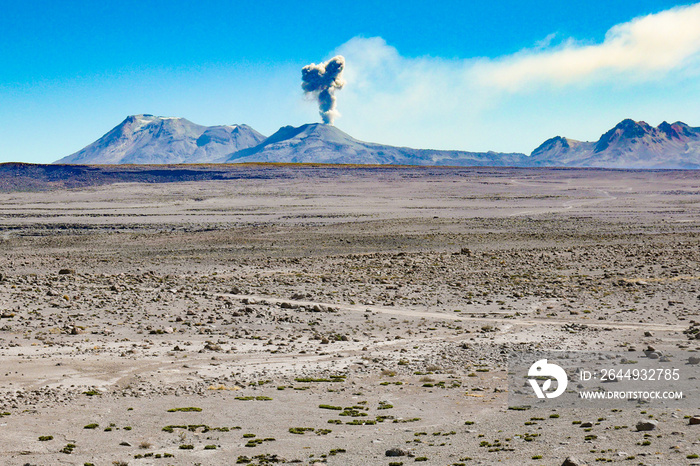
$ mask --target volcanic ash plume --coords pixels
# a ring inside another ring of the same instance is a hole
[[[345,65],[345,60],[343,56],[338,55],[324,63],[306,65],[302,70],[302,89],[308,94],[312,94],[317,98],[319,105],[319,112],[324,123],[332,125],[334,120],[339,114],[336,109],[336,102],[335,91],[340,89],[344,86],[345,82],[342,77],[342,73]]]

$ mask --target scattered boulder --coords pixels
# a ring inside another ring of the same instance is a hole
[[[222,351],[222,349],[220,345],[212,342],[207,342],[204,347],[205,350],[212,351]]]
[[[637,432],[638,431],[651,431],[656,429],[659,423],[655,420],[645,420],[643,421],[639,421],[636,425]]]
[[[565,459],[561,466],[585,466],[585,463],[581,462],[581,461],[574,457],[570,456]]]
[[[689,425],[700,425],[700,416],[694,416],[689,419]]]
[[[385,452],[385,456],[390,457],[408,456],[408,451],[398,448],[391,448]]]
[[[60,269],[58,273],[60,275],[70,275],[75,273],[76,272],[72,269],[65,268],[61,269]]]
[[[692,356],[688,358],[688,363],[692,365],[695,365],[700,364],[700,357],[694,356]]]

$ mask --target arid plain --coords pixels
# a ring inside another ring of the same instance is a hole
[[[697,400],[675,410],[623,401],[615,410],[591,405],[549,411],[508,409],[507,353],[534,349],[605,350],[643,356],[644,349],[698,354],[700,290],[700,173],[696,171],[645,171],[554,169],[246,166],[236,179],[165,183],[125,183],[0,194],[0,462],[10,465],[109,464],[202,465],[293,463],[345,465],[454,464],[561,465],[568,456],[574,464],[679,465],[700,462],[700,427],[688,419],[700,414]],[[658,423],[653,431],[637,431],[636,423],[653,418]]]

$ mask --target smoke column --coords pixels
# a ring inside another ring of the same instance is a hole
[[[340,89],[344,86],[345,82],[342,77],[342,73],[345,65],[345,60],[343,56],[338,55],[323,63],[306,65],[302,70],[302,88],[306,94],[310,94],[315,96],[318,102],[319,108],[319,113],[324,123],[332,125],[335,118],[340,115],[336,109],[336,102],[335,91]]]

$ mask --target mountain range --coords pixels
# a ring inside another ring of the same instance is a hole
[[[267,162],[290,163],[373,164],[452,166],[577,167],[657,169],[663,168],[684,169],[700,169],[700,128],[694,128],[680,122],[653,127],[642,121],[624,120],[594,142],[579,141],[559,136],[547,140],[530,154],[416,149],[371,143],[357,140],[334,126],[321,124],[307,124],[299,127],[285,126],[267,138],[247,125],[213,126],[208,127],[195,124],[183,118],[159,117],[144,114],[127,117],[124,121],[101,138],[83,149],[56,162],[60,164],[147,164]]]
[[[63,164],[164,164],[187,163],[206,163],[218,161],[235,151],[256,145],[263,141],[265,137],[247,125],[213,126],[209,127],[198,125],[183,118],[161,117],[145,114],[130,116],[98,140],[79,151],[56,162]]]
[[[602,167],[609,168],[659,168],[696,169],[700,168],[700,128],[693,128],[681,122],[671,124],[664,122],[657,127],[653,127],[642,121],[636,122],[630,119],[626,119],[604,134],[595,142],[584,142],[562,137],[556,137],[548,140],[532,152],[529,158],[530,166]]]

